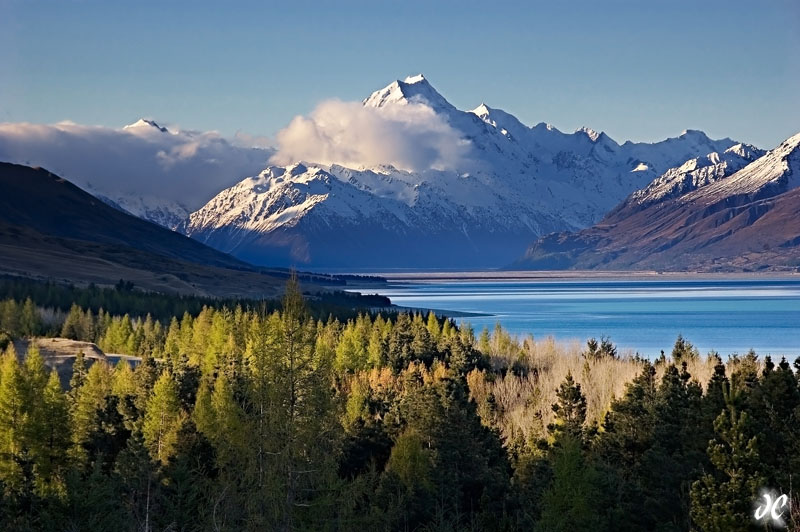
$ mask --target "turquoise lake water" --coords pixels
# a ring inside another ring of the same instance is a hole
[[[763,354],[800,356],[800,279],[707,280],[654,280],[646,279],[624,280],[472,281],[390,281],[389,288],[379,291],[397,305],[486,314],[456,320],[471,323],[477,333],[485,326],[492,328],[498,322],[511,332],[520,335],[533,334],[536,339],[550,336],[563,340],[609,337],[622,350],[636,351],[645,356],[657,356],[663,348],[668,354],[678,334],[682,334],[704,354],[713,349],[722,354],[743,353],[752,348]]]

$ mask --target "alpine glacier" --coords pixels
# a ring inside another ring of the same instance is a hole
[[[458,133],[459,157],[449,164],[434,164],[422,169],[402,169],[390,164],[344,165],[333,162],[296,161],[273,166],[224,190],[189,217],[180,229],[190,236],[237,257],[259,264],[291,264],[324,268],[493,268],[510,262],[536,237],[552,232],[582,229],[600,220],[609,209],[671,168],[735,164],[740,152],[757,150],[729,139],[713,140],[700,131],[687,130],[677,137],[650,144],[627,142],[619,144],[604,133],[585,128],[566,134],[543,122],[530,128],[505,111],[482,104],[470,111],[457,110],[421,74],[394,82],[370,95],[361,105],[370,112],[399,116],[423,106]],[[713,179],[714,169],[689,180]]]

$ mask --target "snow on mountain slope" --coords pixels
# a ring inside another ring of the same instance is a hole
[[[94,191],[91,187],[86,187],[86,191],[90,193],[107,204],[122,211],[169,229],[175,230],[184,223],[190,213],[181,203],[164,198],[148,196],[120,195],[110,198],[102,193]]]
[[[703,157],[692,158],[680,166],[669,170],[642,189],[636,191],[616,210],[629,208],[633,206],[640,209],[667,199],[682,195],[720,180],[736,172],[763,155],[764,151],[747,144],[738,144],[726,150],[720,154],[713,152]]]
[[[669,169],[696,158],[698,167],[712,164],[709,153],[723,154],[738,144],[730,139],[711,140],[702,132],[687,130],[678,137],[651,144],[627,142],[620,145],[604,133],[585,128],[569,134],[543,123],[529,128],[509,113],[482,104],[471,111],[457,110],[421,74],[394,82],[363,100],[363,109],[394,117],[426,107],[458,134],[459,156],[434,167],[412,171],[387,164],[348,164],[312,162],[273,167],[226,190],[192,215],[183,230],[189,235],[256,263],[304,263],[312,266],[375,267],[489,267],[511,262],[532,239],[549,232],[582,229],[600,220],[613,206]],[[319,117],[303,119],[301,132],[316,135],[308,142],[335,141]],[[358,151],[353,147],[326,144],[318,153],[345,152],[344,157]],[[347,143],[359,143],[362,137],[381,133],[378,128],[346,136]],[[430,147],[425,142],[404,144],[404,149],[426,150]],[[720,158],[730,166],[737,159],[733,150]],[[328,122],[336,116],[327,113],[323,118]],[[388,128],[393,122],[380,123]]]
[[[680,167],[672,169],[643,189],[634,193],[599,223],[579,232],[551,234],[536,240],[511,268],[548,269],[647,269],[721,271],[798,270],[800,266],[800,133],[767,153],[745,145],[737,145],[722,153],[688,161]]]
[[[333,267],[352,267],[354,259],[373,267],[395,267],[399,264],[424,265],[430,261],[446,267],[457,267],[464,263],[495,264],[494,254],[518,247],[530,233],[557,228],[558,221],[545,218],[523,204],[504,202],[478,181],[441,172],[441,182],[415,184],[407,180],[411,175],[391,168],[358,171],[339,167],[328,168],[300,163],[286,167],[274,166],[222,192],[201,209],[191,214],[183,232],[200,241],[251,262],[276,264],[309,263]],[[453,178],[469,181],[458,190],[470,198],[469,207],[447,193]],[[501,212],[500,205],[515,206],[512,212]]]
[[[710,186],[701,188],[685,197],[685,201],[709,203],[720,198],[731,198],[739,196],[747,196],[751,197],[763,194],[772,195],[777,191],[784,192],[800,186],[800,133],[788,139],[756,161],[737,172],[728,179],[717,182]]]

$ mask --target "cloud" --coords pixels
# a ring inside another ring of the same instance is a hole
[[[379,107],[368,107],[356,102],[331,100],[320,103],[308,117],[298,116],[276,135],[277,151],[270,161],[283,165],[299,161],[305,161],[328,165],[335,164],[353,168],[390,164],[402,170],[452,169],[458,167],[467,154],[469,143],[439,115],[426,105],[417,103]]]
[[[127,195],[156,197],[176,201],[191,210],[197,209],[221,190],[234,184],[245,177],[255,175],[266,167],[273,151],[245,145],[246,136],[231,142],[214,132],[180,131],[162,131],[154,125],[143,122],[121,129],[79,125],[69,121],[51,125],[41,125],[25,123],[0,123],[0,160],[46,168],[84,188],[114,198]]]

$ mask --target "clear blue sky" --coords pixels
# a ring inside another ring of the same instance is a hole
[[[800,3],[796,0],[524,2],[415,1],[329,2],[156,2],[0,0],[0,121],[50,123],[63,120],[118,127],[144,116],[190,128],[271,136],[297,114],[308,113],[323,98],[358,100],[395,79],[421,72],[457,107],[468,110],[482,102],[507,110],[529,125],[544,121],[568,132],[583,125],[608,132],[615,140],[654,140],[676,135],[686,128],[703,129],[713,137],[729,136],[768,148],[800,130]]]

